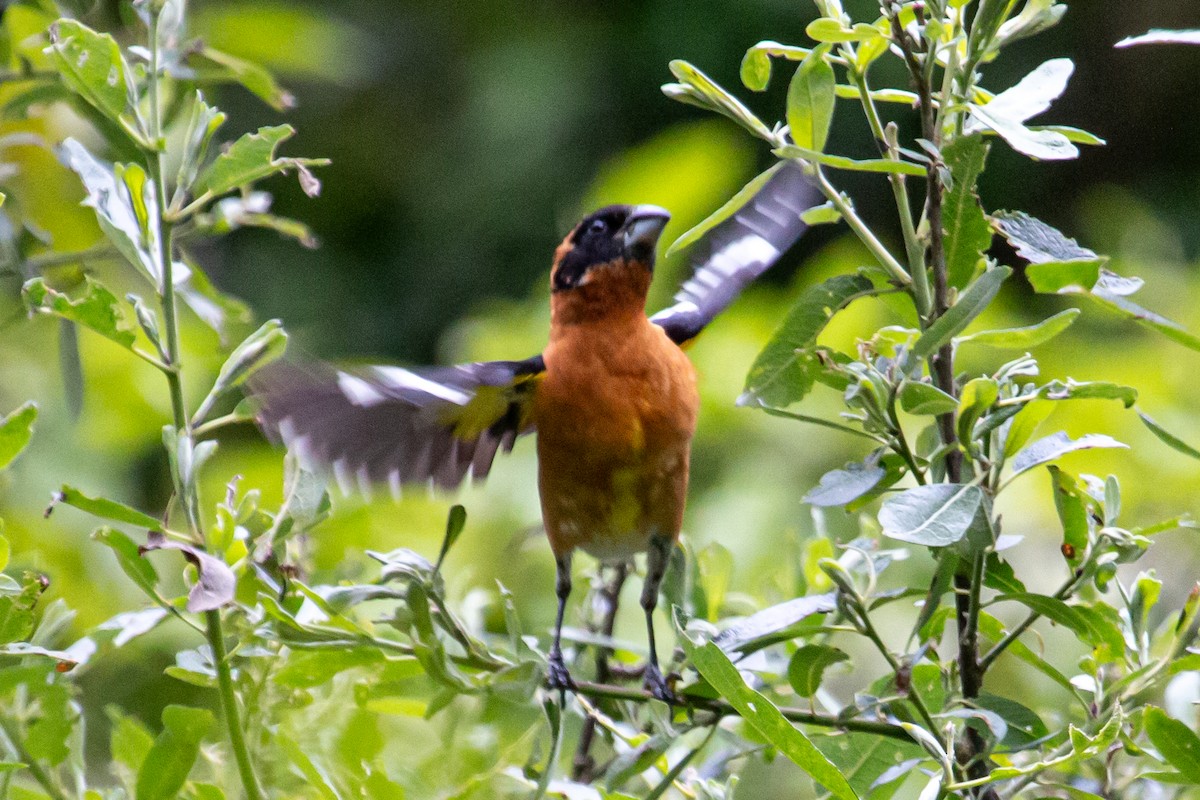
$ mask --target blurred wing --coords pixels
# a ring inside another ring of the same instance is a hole
[[[344,493],[357,488],[367,494],[372,485],[386,483],[397,496],[403,484],[425,484],[449,490],[460,485],[469,471],[476,481],[486,477],[498,450],[510,451],[517,437],[532,431],[532,399],[545,365],[540,355],[523,361],[478,362],[449,367],[412,370],[384,365],[357,370],[339,370],[323,365],[302,366],[280,361],[260,371],[250,381],[251,394],[259,404],[258,420],[270,439],[284,443],[309,469],[331,469]]]
[[[796,164],[787,161],[747,203],[705,235],[692,249],[693,274],[675,296],[675,304],[655,314],[650,320],[663,328],[672,340],[681,345],[695,337],[718,314],[731,304],[745,287],[774,264],[800,237],[808,227],[799,216],[817,202],[818,192]]]

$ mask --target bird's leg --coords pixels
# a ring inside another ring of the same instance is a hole
[[[660,586],[664,576],[672,545],[671,538],[656,534],[651,537],[647,558],[647,572],[641,597],[641,604],[644,609],[647,627],[649,647],[649,655],[644,678],[644,686],[653,696],[670,704],[674,703],[676,698],[660,670],[656,649],[653,621],[653,613],[657,605]]]
[[[569,689],[574,690],[575,685],[564,663],[561,645],[561,632],[564,620],[566,604],[572,589],[571,572],[571,558],[569,554],[556,558],[556,594],[558,602],[557,613],[553,641],[548,660],[547,680],[550,687],[564,692]]]

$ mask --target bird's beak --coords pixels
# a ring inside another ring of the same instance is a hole
[[[659,237],[671,217],[664,208],[653,205],[639,205],[632,210],[621,230],[625,250],[629,253],[643,256],[653,253]]]

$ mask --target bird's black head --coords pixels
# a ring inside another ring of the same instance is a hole
[[[642,264],[648,271],[653,269],[656,243],[670,216],[666,209],[651,205],[613,205],[601,209],[584,218],[567,237],[559,248],[552,277],[552,288],[554,292],[572,289],[582,284],[592,268],[621,261]]]

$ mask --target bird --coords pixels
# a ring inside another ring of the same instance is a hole
[[[800,215],[815,202],[815,190],[799,165],[782,161],[760,180],[756,193],[709,230],[688,250],[694,271],[668,307],[649,317],[645,309],[660,236],[671,217],[657,205],[610,205],[590,213],[569,232],[555,250],[550,277],[551,320],[547,347],[532,358],[421,368],[378,366],[353,369],[280,360],[259,371],[250,382],[259,424],[270,439],[283,444],[309,469],[325,469],[346,492],[386,484],[397,496],[405,485],[422,484],[444,491],[459,487],[469,474],[478,482],[486,477],[498,451],[510,451],[517,437],[537,432],[538,483],[544,527],[555,558],[557,613],[545,674],[549,687],[565,691],[576,686],[564,662],[561,640],[565,611],[572,588],[571,567],[574,551],[583,550],[603,563],[628,564],[638,552],[648,553],[641,603],[650,644],[643,685],[652,696],[671,702],[674,695],[660,668],[652,622],[669,556],[681,532],[688,484],[690,449],[699,407],[696,372],[684,350],[709,323],[801,237],[807,226]]]

